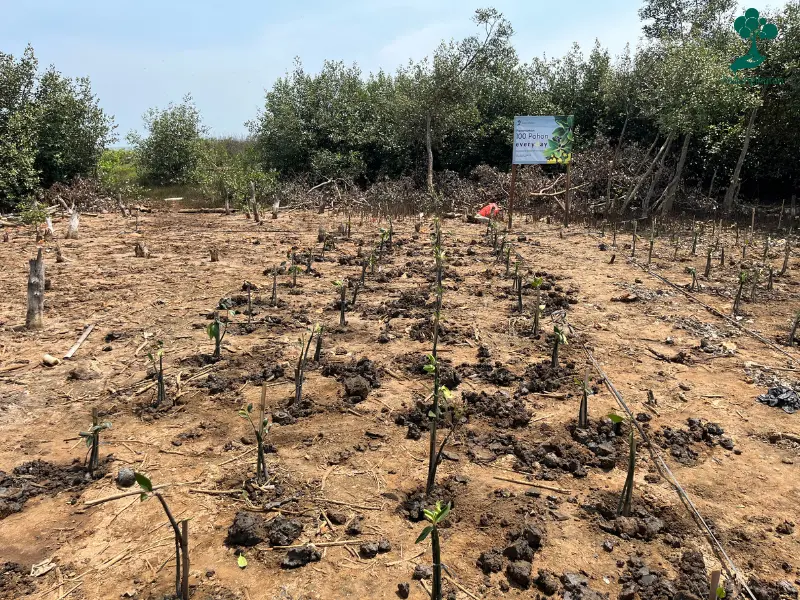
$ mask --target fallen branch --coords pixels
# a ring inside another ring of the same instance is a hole
[[[354,504],[346,502],[334,500],[326,498],[316,498],[314,502],[326,502],[332,504],[367,510],[379,511],[382,510],[382,507],[378,507],[365,505]]]
[[[532,487],[536,487],[550,491],[558,493],[567,494],[573,493],[569,490],[552,486],[545,485],[524,480],[509,478],[498,476],[492,477],[497,480],[509,482]]]
[[[94,324],[89,324],[76,342],[65,355],[63,359],[70,359],[79,348],[93,330],[95,326]]]
[[[123,498],[141,494],[142,490],[135,490],[105,497],[93,500],[84,501],[84,505],[89,507]],[[200,483],[200,480],[196,481],[179,483],[170,483],[153,486],[153,490],[163,489],[169,487],[192,485]]]

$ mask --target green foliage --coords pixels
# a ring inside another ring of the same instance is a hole
[[[145,500],[148,494],[153,492],[153,486],[151,480],[145,475],[139,472],[135,472],[135,480],[138,485],[142,488],[143,492],[141,495],[141,500]]]
[[[84,438],[87,448],[92,448],[95,440],[98,433],[106,429],[111,428],[112,424],[109,422],[103,422],[93,426],[87,431],[83,431],[79,432],[79,437]]]
[[[140,199],[143,195],[143,190],[138,183],[140,178],[137,166],[135,153],[127,149],[106,149],[101,153],[97,169],[98,178],[103,192],[115,196],[120,193],[124,198]]]
[[[133,132],[128,135],[128,141],[134,148],[140,173],[143,183],[158,185],[191,184],[200,182],[200,167],[207,148],[203,138],[207,131],[202,123],[200,114],[193,101],[191,95],[186,95],[180,104],[169,104],[166,109],[151,108],[143,115],[144,127],[147,133],[145,137]]]
[[[24,225],[36,226],[45,222],[48,213],[43,205],[34,199],[26,198],[17,203],[17,211],[19,212],[20,220]]]
[[[40,172],[41,183],[45,188],[57,182],[68,182],[78,176],[93,176],[104,148],[116,140],[112,118],[100,108],[98,99],[92,92],[89,78],[70,79],[65,77],[52,66],[40,77],[35,99],[38,108],[36,169]]]

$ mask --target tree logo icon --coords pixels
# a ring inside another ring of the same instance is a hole
[[[754,8],[748,8],[743,16],[739,16],[734,22],[734,28],[741,38],[745,40],[750,40],[750,48],[746,54],[737,58],[730,66],[732,72],[755,68],[764,62],[765,57],[759,53],[756,43],[758,39],[775,39],[779,33],[776,25],[759,16],[758,10]]]

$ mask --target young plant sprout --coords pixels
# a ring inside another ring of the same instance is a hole
[[[616,515],[617,516],[629,517],[631,513],[632,496],[634,481],[634,477],[636,458],[636,443],[633,424],[629,423],[629,457],[627,474],[626,479],[618,505]],[[612,412],[609,417],[616,425],[621,423],[626,419]]]
[[[800,324],[800,310],[795,315],[793,321],[791,330],[789,338],[789,347],[793,347],[798,327]]]
[[[370,254],[369,260],[370,270],[370,274],[373,275],[375,274],[375,265],[377,261],[376,258],[374,251]]]
[[[182,600],[189,600],[189,569],[190,565],[188,551],[188,520],[183,520],[180,528],[163,497],[154,487],[148,477],[141,473],[135,472],[135,480],[142,490],[139,500],[144,501],[151,497],[155,497],[159,500],[173,530],[175,542],[176,566],[176,597]]]
[[[768,282],[767,287],[768,291],[772,291],[773,289],[774,269],[772,265],[771,264],[768,268]]]
[[[633,222],[632,249],[631,257],[635,256],[636,249],[637,231],[637,222],[635,219]]]
[[[760,279],[762,273],[762,269],[758,268],[753,270],[752,284],[749,298],[750,302],[755,302],[756,298],[757,285]]]
[[[354,309],[358,293],[360,289],[360,284],[357,280],[354,284],[353,289],[353,294],[351,304],[350,302],[351,309]]]
[[[217,361],[221,356],[221,352],[222,342],[227,332],[227,321],[223,324],[220,320],[218,311],[214,311],[214,317],[211,323],[207,326],[206,331],[210,339],[214,340],[215,348],[213,358]]]
[[[696,253],[697,245],[699,231],[696,228],[693,233],[693,241],[691,255],[696,257]]]
[[[537,336],[539,332],[540,322],[540,317],[544,310],[545,306],[541,304],[541,286],[544,281],[543,277],[539,277],[537,276],[532,279],[530,283],[536,291],[536,309],[534,312],[534,318],[533,335]]]
[[[720,251],[720,266],[723,266],[724,268],[725,260],[725,249],[723,246]]]
[[[153,352],[148,353],[148,357],[150,360],[156,374],[157,388],[156,403],[155,401],[154,407],[160,407],[166,400],[166,396],[163,369],[163,343],[160,339],[157,344],[157,349]]]
[[[712,254],[712,247],[707,248],[707,257],[705,269],[704,274],[705,279],[708,280],[710,277],[711,272]]]
[[[556,369],[559,365],[559,355],[558,353],[560,345],[568,345],[567,338],[565,332],[561,330],[558,326],[554,326],[554,339],[552,356],[551,363],[552,368]]]
[[[362,268],[360,278],[360,285],[364,286],[365,282],[366,268],[370,261],[366,260],[367,259],[362,259]]]
[[[334,283],[339,292],[340,298],[340,318],[339,323],[340,327],[344,327],[346,324],[345,314],[346,310],[346,296],[347,286],[346,281],[337,280]]]
[[[784,275],[788,268],[791,250],[791,238],[787,237],[785,245],[784,261],[779,275]]]
[[[111,422],[99,422],[97,408],[92,408],[92,427],[87,431],[79,433],[79,436],[85,440],[86,445],[89,450],[89,454],[87,464],[87,468],[89,475],[93,477],[95,471],[99,466],[99,454],[100,432],[111,427]]]
[[[771,239],[768,235],[765,241],[764,249],[762,258],[762,262],[766,262],[767,258],[768,258],[768,254],[770,247]]]
[[[302,396],[302,391],[305,375],[305,369],[307,362],[307,358],[311,343],[313,339],[315,331],[319,328],[319,323],[311,332],[307,341],[304,333],[298,340],[298,345],[300,352],[295,369],[295,397],[293,403],[300,403]]]
[[[651,226],[648,256],[647,263],[648,269],[651,262],[654,245],[654,241],[655,227],[656,220],[654,218],[651,222]]]
[[[697,278],[696,269],[693,267],[688,267],[687,272],[692,275],[692,280],[690,286],[690,291],[693,291],[692,292],[696,290],[697,282]]]
[[[433,510],[423,510],[426,519],[431,524],[424,528],[415,543],[419,543],[423,541],[430,535],[432,540],[433,576],[432,583],[431,600],[442,600],[442,571],[441,552],[438,525],[447,517],[451,509],[450,503],[442,507],[441,502],[437,502]]]
[[[517,300],[517,312],[521,315],[523,310],[522,293],[522,279],[520,276],[516,282]]]
[[[273,278],[272,286],[271,303],[273,307],[277,306],[277,268],[275,265],[272,272]]]
[[[426,373],[433,374],[434,382],[432,393],[433,399],[432,409],[429,413],[430,423],[429,458],[428,473],[426,485],[426,496],[430,495],[433,490],[438,465],[437,442],[437,431],[440,414],[440,400],[442,395],[449,395],[449,390],[440,384],[440,376],[438,356],[439,325],[441,317],[443,290],[442,282],[443,270],[443,264],[445,256],[441,243],[441,230],[440,221],[435,219],[434,249],[435,265],[436,265],[435,290],[436,299],[434,313],[432,353],[428,357],[428,364],[424,366]]]
[[[742,296],[743,289],[748,279],[748,275],[746,271],[740,271],[738,278],[739,283],[739,287],[734,301],[733,308],[733,315],[736,316],[738,315]]]
[[[322,345],[324,325],[317,324],[316,328],[317,338],[315,347],[315,351],[313,360],[318,363],[321,357]]]
[[[239,416],[245,419],[250,423],[256,437],[257,443],[257,456],[256,481],[259,485],[263,485],[267,481],[268,473],[265,459],[264,442],[265,435],[269,433],[271,426],[268,419],[265,414],[266,402],[266,383],[262,387],[260,408],[258,424],[254,423],[251,416],[253,411],[253,404],[251,403],[238,411]]]
[[[510,272],[510,261],[511,253],[512,249],[511,244],[508,244],[506,249],[505,258],[505,276],[508,277]]]
[[[584,379],[582,383],[582,397],[579,410],[578,420],[577,424],[578,428],[586,429],[589,427],[588,410],[588,398],[590,391],[588,384],[589,375],[589,371],[587,367]]]

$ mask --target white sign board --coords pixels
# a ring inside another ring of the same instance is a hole
[[[574,116],[517,116],[514,120],[514,131],[512,164],[565,164],[571,161]]]

